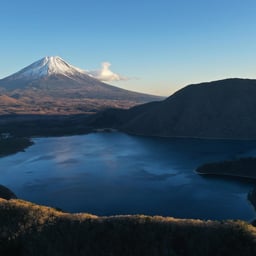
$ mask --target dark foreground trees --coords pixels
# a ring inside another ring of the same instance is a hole
[[[186,220],[160,217],[158,216],[152,217],[140,215],[132,216],[99,217],[87,214],[70,214],[57,211],[51,208],[40,206],[27,202],[19,200],[8,200],[0,199],[0,255],[39,255],[50,256],[61,255],[70,255],[105,256],[110,255],[115,256],[134,256],[138,255],[157,256],[166,255],[170,256],[187,255],[191,256],[232,255],[256,255],[256,228],[247,223],[240,221],[228,221],[220,222],[216,221]]]

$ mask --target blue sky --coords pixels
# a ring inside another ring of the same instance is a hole
[[[112,63],[111,70],[129,79],[125,81],[115,81],[110,83],[123,88],[160,95],[169,95],[178,89],[188,84],[214,80],[231,77],[256,78],[256,0],[156,0],[127,1],[119,0],[74,0],[70,1],[50,0],[39,1],[25,0],[2,0],[0,10],[0,79],[45,56],[57,55],[75,66],[88,70],[100,70],[102,61]]]

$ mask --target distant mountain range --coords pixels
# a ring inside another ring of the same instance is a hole
[[[69,114],[91,112],[96,112],[100,109],[111,107],[127,108],[139,104],[162,99],[162,97],[155,96],[126,90],[106,84],[92,77],[85,71],[69,64],[59,57],[47,57],[35,62],[14,74],[0,80],[0,114],[24,113],[33,114]]]
[[[108,127],[117,128],[123,131],[133,134],[151,136],[176,137],[220,138],[251,139],[256,139],[256,80],[244,79],[228,79],[205,83],[190,85],[176,92],[165,100],[158,102],[154,102],[134,107],[128,110],[109,110],[98,114],[91,119],[91,125],[97,127]]]

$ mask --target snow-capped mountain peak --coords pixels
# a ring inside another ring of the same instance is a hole
[[[59,74],[67,76],[81,74],[86,74],[86,71],[83,70],[73,66],[68,63],[58,56],[47,56],[35,62],[14,74],[14,75],[11,76],[16,79],[18,78],[31,80],[29,79],[37,79],[50,76],[50,75]]]
[[[160,99],[156,96],[148,95],[126,90],[110,85],[106,84],[95,78],[85,71],[75,67],[66,62],[61,58],[57,56],[48,56],[37,61],[17,72],[0,80],[0,94],[2,94],[0,101],[5,103],[1,105],[0,113],[35,114],[65,114],[92,113],[96,111],[111,107],[119,107],[126,108],[133,106],[137,103],[143,103]]]

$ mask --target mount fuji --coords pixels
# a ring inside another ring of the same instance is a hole
[[[42,77],[46,77],[54,74],[73,75],[81,73],[85,74],[85,72],[84,71],[70,65],[62,59],[60,57],[56,56],[57,57],[46,57],[38,61],[37,61],[16,73],[7,78],[8,79],[24,79],[28,80],[37,79]]]
[[[102,82],[94,78],[84,70],[71,65],[58,56],[48,56],[37,61],[17,72],[7,77],[0,80],[0,105],[1,109],[0,114],[20,113],[39,114],[69,114],[89,112],[96,112],[104,108],[115,107],[128,108],[135,105],[147,102],[161,100],[162,97],[140,93],[122,89]]]

